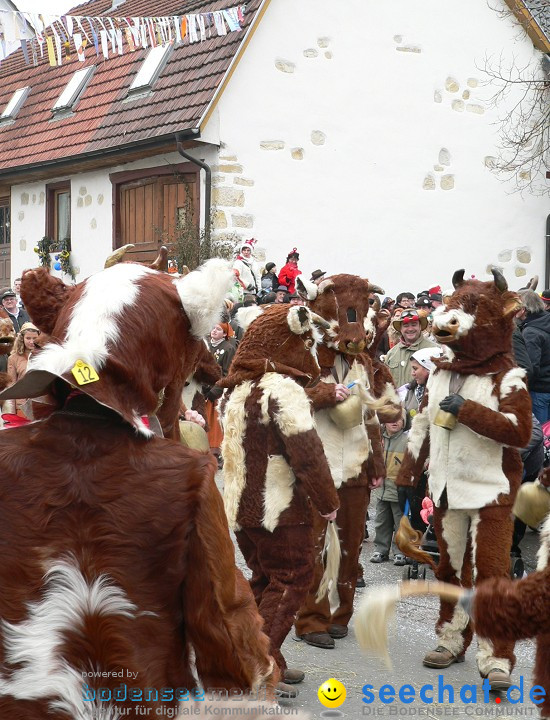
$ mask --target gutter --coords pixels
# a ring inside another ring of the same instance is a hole
[[[206,241],[209,243],[210,239],[211,223],[211,190],[212,186],[211,175],[211,168],[203,161],[195,158],[187,153],[183,148],[183,140],[200,139],[200,130],[196,128],[175,134],[177,149],[179,154],[193,164],[205,170],[205,190],[204,213],[204,233]]]
[[[545,251],[545,284],[543,289],[547,289],[550,288],[550,213],[546,220],[546,228]]]

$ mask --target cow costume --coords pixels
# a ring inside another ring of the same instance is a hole
[[[511,351],[514,316],[519,304],[517,294],[508,291],[505,278],[494,269],[494,282],[463,281],[464,271],[457,271],[452,279],[456,291],[434,313],[433,334],[444,347],[444,356],[433,360],[436,367],[429,378],[419,413],[414,418],[404,462],[398,477],[398,485],[411,486],[418,482],[429,456],[429,486],[434,504],[434,525],[440,552],[436,578],[455,584],[472,585],[472,566],[478,580],[508,576],[513,523],[511,509],[522,475],[522,463],[517,449],[527,445],[531,431],[531,403],[524,381],[525,371],[516,367]],[[467,616],[459,605],[442,599],[436,629],[438,647],[424,657],[424,664],[429,667],[444,668],[455,662],[461,662],[472,637],[472,629]],[[480,636],[477,657],[478,670],[496,688],[508,687],[515,659],[512,642],[501,635],[492,642]],[[458,422],[453,430],[441,425],[440,410],[451,414]]]
[[[353,600],[357,578],[358,560],[363,539],[366,513],[370,497],[370,487],[374,480],[383,478],[384,470],[378,414],[382,421],[391,421],[401,414],[401,406],[391,380],[379,373],[377,387],[375,392],[372,362],[367,350],[376,335],[376,312],[369,301],[371,293],[381,290],[358,276],[341,274],[323,280],[318,286],[298,278],[298,287],[312,309],[330,323],[318,351],[321,379],[317,385],[307,390],[315,411],[315,420],[340,501],[337,523],[342,552],[337,588],[339,605],[332,613],[328,596],[317,602],[316,594],[323,572],[323,554],[327,523],[321,516],[314,517],[317,562],[314,580],[306,601],[297,616],[295,625],[297,637],[316,647],[334,648],[334,639],[347,636],[347,627],[353,612]],[[335,423],[331,411],[350,394],[361,400],[358,422],[354,427],[342,428]]]
[[[155,410],[163,411],[166,425],[177,425],[181,389],[194,364],[205,334],[215,321],[232,274],[224,261],[209,261],[203,269],[178,280],[134,263],[116,265],[70,288],[41,269],[24,273],[21,295],[36,324],[51,335],[51,342],[30,359],[27,375],[0,397],[49,395],[48,417],[22,427],[0,431],[0,541],[3,548],[0,566],[0,717],[12,720],[77,720],[141,716],[144,705],[151,715],[174,713],[180,700],[198,691],[197,676],[203,687],[254,689],[265,683],[269,693],[278,678],[252,594],[236,564],[221,497],[214,483],[215,463],[210,455],[191,451],[174,441],[153,435]]]
[[[238,544],[252,573],[251,585],[271,643],[271,650],[286,683],[300,682],[304,676],[304,672],[288,669],[280,648],[292,625],[295,614],[306,596],[312,581],[314,565],[314,546],[312,528],[316,517],[333,515],[338,507],[338,499],[319,437],[315,429],[310,402],[303,388],[319,376],[319,368],[316,358],[316,345],[321,336],[315,325],[320,320],[306,307],[275,305],[265,308],[252,308],[238,312],[239,322],[245,316],[255,318],[247,329],[234,358],[228,376],[217,383],[226,389],[220,408],[224,432],[222,451],[224,462],[224,500],[230,528],[235,530]]]

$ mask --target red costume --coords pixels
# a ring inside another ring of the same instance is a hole
[[[52,342],[31,358],[27,375],[1,397],[35,396],[52,392],[49,418],[0,433],[1,557],[0,566],[0,717],[12,720],[65,720],[90,717],[142,716],[137,707],[147,706],[151,714],[164,714],[178,705],[178,694],[198,692],[194,670],[204,687],[254,689],[265,683],[270,692],[277,678],[254,599],[236,564],[221,498],[214,483],[215,464],[211,456],[183,448],[179,443],[153,435],[141,418],[159,409],[166,427],[176,427],[182,386],[194,365],[204,335],[212,325],[232,276],[223,262],[211,261],[205,269],[178,280],[135,264],[116,265],[70,289],[41,269],[24,274],[21,295],[36,325],[52,336]]]
[[[281,286],[285,286],[290,294],[295,293],[296,289],[295,281],[298,276],[302,274],[296,265],[299,259],[299,255],[296,248],[292,248],[294,249],[288,254],[286,263],[279,272],[278,281]]]

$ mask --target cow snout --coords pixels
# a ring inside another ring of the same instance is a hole
[[[440,327],[434,327],[432,332],[439,342],[446,343],[452,342],[455,339],[460,328],[460,321],[456,318],[451,318],[446,324]]]
[[[357,354],[361,353],[365,350],[366,344],[366,340],[361,340],[359,341],[343,341],[339,343],[338,348],[341,352],[348,354]]]

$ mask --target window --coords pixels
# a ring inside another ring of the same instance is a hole
[[[10,245],[10,208],[9,199],[0,198],[0,245]]]
[[[71,79],[67,84],[65,88],[53,107],[52,112],[57,113],[64,111],[71,110],[74,106],[85,89],[90,78],[95,70],[95,66],[91,66],[82,69],[75,72]]]
[[[30,90],[30,86],[26,86],[15,91],[6,107],[0,116],[0,122],[11,120],[14,120],[25,100]]]
[[[71,203],[70,183],[58,183],[47,186],[46,230],[46,235],[51,238],[55,243],[71,237],[71,211],[70,207]]]
[[[170,44],[164,46],[160,45],[151,49],[132,83],[129,89],[129,96],[151,90],[166,62],[172,47]]]

